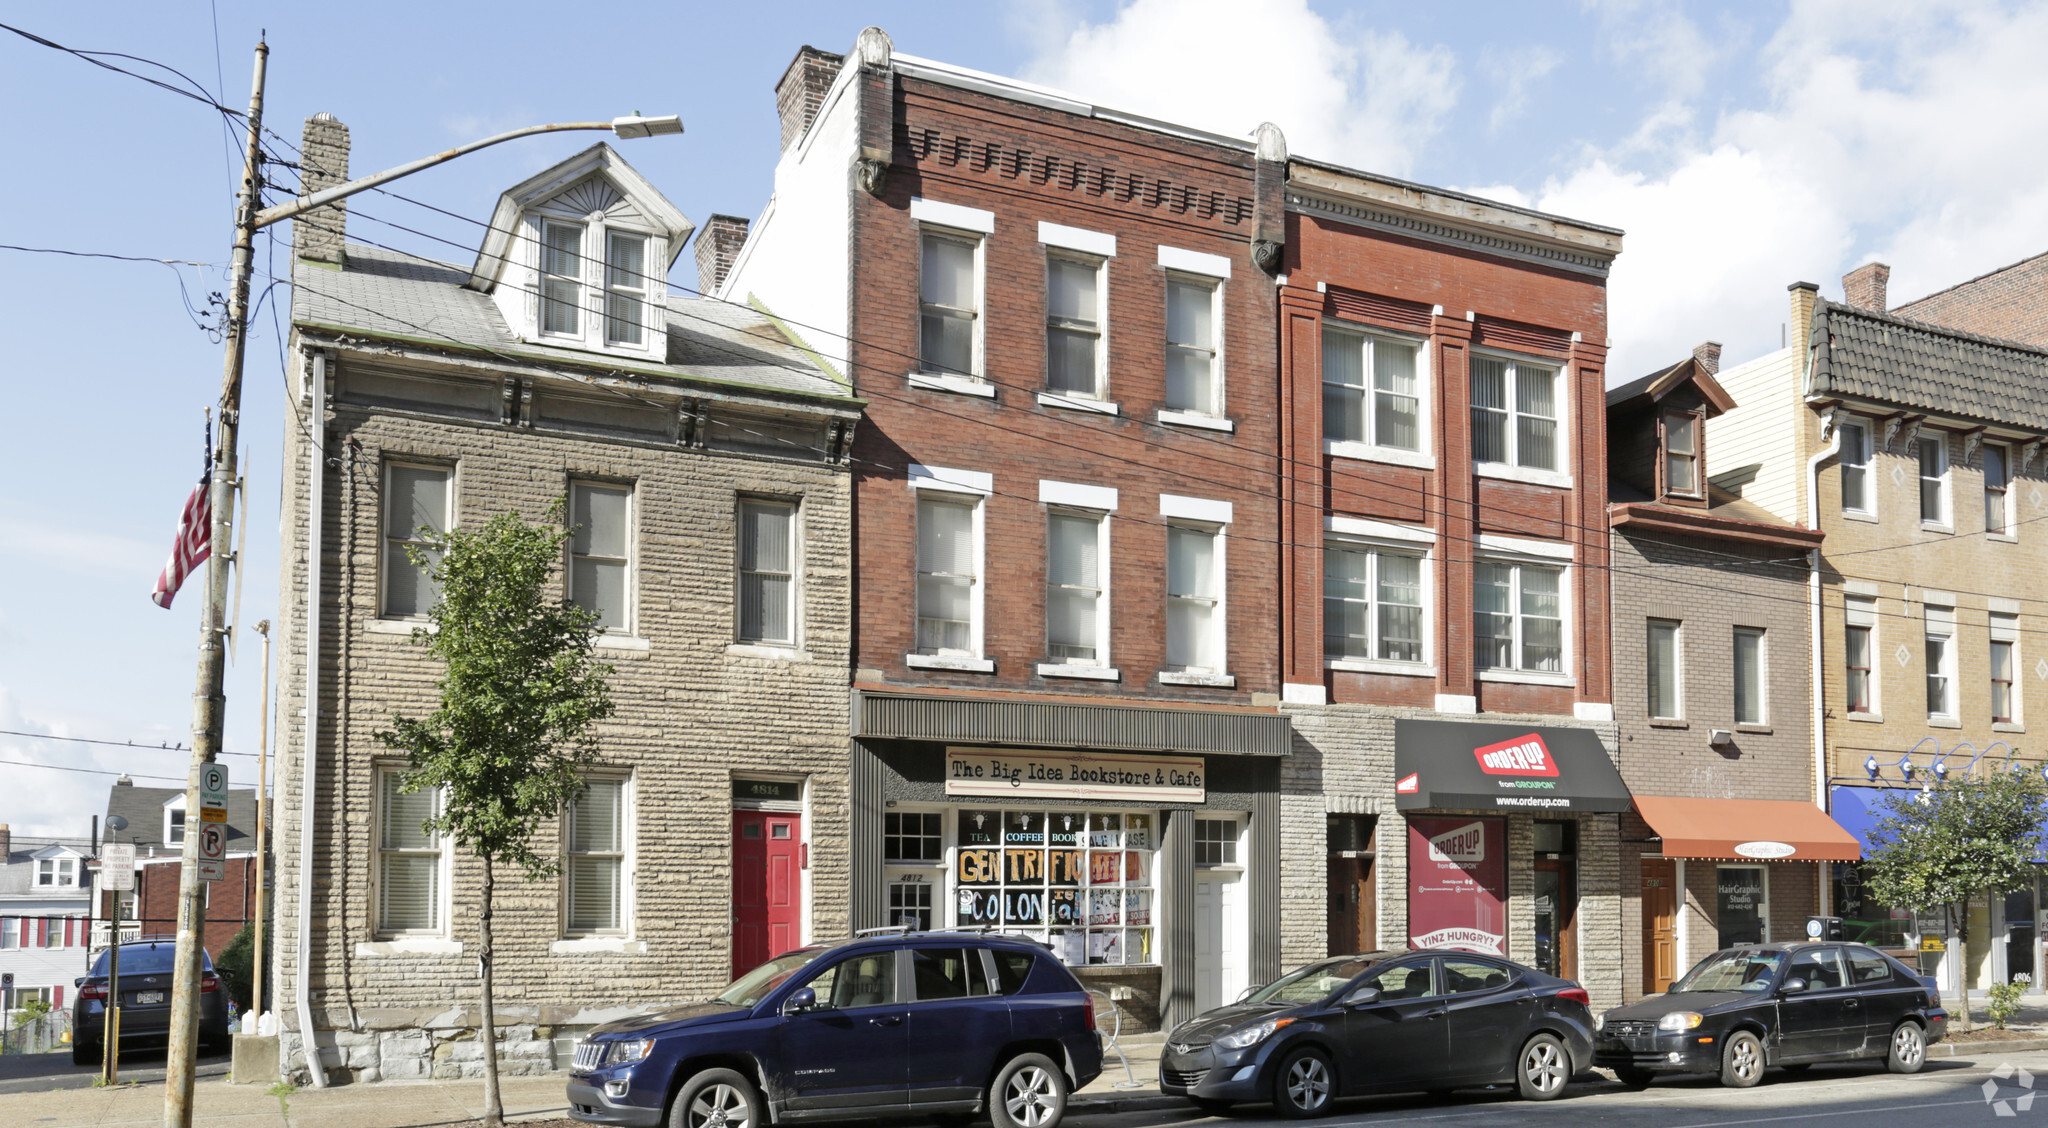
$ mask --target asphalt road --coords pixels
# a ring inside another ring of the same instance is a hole
[[[1818,1065],[1799,1077],[1773,1069],[1755,1089],[1728,1090],[1706,1076],[1659,1080],[1643,1092],[1631,1092],[1609,1080],[1573,1082],[1564,1098],[1549,1102],[1521,1101],[1510,1092],[1462,1091],[1444,1100],[1404,1096],[1344,1101],[1321,1125],[1426,1125],[1430,1128],[1501,1128],[1530,1125],[1540,1128],[1642,1128],[1732,1128],[1764,1124],[1777,1128],[1871,1128],[1898,1124],[1921,1128],[2036,1123],[2048,1127],[2048,1051],[2007,1056],[1931,1061],[1921,1074],[1897,1077],[1869,1064]],[[1246,1106],[1223,1119],[1204,1118],[1191,1109],[1088,1116],[1070,1121],[1072,1128],[1145,1128],[1303,1125],[1275,1118],[1270,1107]],[[2006,1065],[2014,1067],[2002,1079],[1993,1072]],[[2003,1101],[2009,1113],[2000,1115],[1994,1102]]]
[[[59,1053],[24,1055],[0,1055],[0,1095],[91,1087],[100,1074],[99,1066],[75,1066],[68,1049]],[[122,1082],[161,1082],[165,1075],[165,1049],[157,1048],[124,1048],[120,1061],[119,1078]],[[201,1078],[225,1077],[228,1073],[231,1055],[227,1053],[207,1054],[202,1052],[198,1059],[197,1076]]]

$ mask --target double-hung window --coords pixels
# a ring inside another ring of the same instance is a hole
[[[794,643],[795,637],[794,537],[796,506],[789,502],[748,498],[739,503],[739,638],[746,642]]]
[[[606,234],[605,293],[606,339],[607,344],[641,345],[645,342],[647,316],[646,236],[609,229]]]
[[[982,242],[979,236],[927,228],[921,238],[920,311],[920,366],[924,372],[970,377],[979,376],[979,260]]]
[[[1681,658],[1681,625],[1676,621],[1652,619],[1648,621],[1646,666],[1649,716],[1658,719],[1676,719],[1683,716],[1680,695],[1682,683]]]
[[[1565,673],[1564,658],[1563,568],[1525,563],[1480,561],[1474,564],[1475,668],[1554,674]]]
[[[1686,495],[1697,495],[1701,493],[1698,477],[1698,417],[1691,413],[1669,413],[1664,416],[1664,464],[1666,493]]]
[[[598,614],[599,627],[607,633],[629,633],[633,630],[631,568],[632,488],[623,485],[577,482],[571,484],[573,533],[570,539],[570,594],[575,603]]]
[[[1167,283],[1165,407],[1172,410],[1208,415],[1223,415],[1218,383],[1219,353],[1216,328],[1219,285],[1215,280],[1170,276]]]
[[[916,618],[916,650],[919,654],[956,657],[979,657],[977,602],[981,552],[978,545],[976,503],[963,498],[920,496],[918,503]]]
[[[1839,471],[1842,508],[1847,512],[1867,515],[1874,512],[1870,481],[1871,448],[1869,429],[1863,423],[1842,423],[1840,427],[1840,444]]]
[[[1528,362],[1488,356],[1474,356],[1471,361],[1472,443],[1474,462],[1503,464],[1528,469],[1553,472],[1561,470],[1558,409],[1558,369]]]
[[[1323,368],[1325,439],[1333,443],[1351,443],[1383,451],[1420,453],[1424,447],[1422,382],[1419,370],[1420,348],[1416,342],[1371,335],[1326,323],[1323,335]]]
[[[397,770],[383,770],[378,773],[379,823],[377,870],[377,929],[384,934],[438,933],[441,929],[442,841],[422,828],[424,823],[440,814],[440,793],[427,789],[402,791],[403,773]]]
[[[439,589],[428,573],[431,567],[440,557],[423,537],[423,532],[444,533],[450,527],[452,472],[446,468],[393,463],[386,466],[384,505],[384,536],[383,615],[387,618],[423,618],[439,600]],[[418,550],[426,556],[425,564],[415,564],[408,549]]]
[[[1048,512],[1046,622],[1048,655],[1052,662],[1094,667],[1107,667],[1107,577],[1107,515],[1099,512],[1054,510]]]
[[[1324,637],[1327,660],[1425,664],[1423,558],[1419,555],[1347,543],[1331,543],[1325,549]]]
[[[1765,632],[1758,628],[1736,627],[1733,633],[1733,691],[1734,719],[1737,724],[1760,726],[1766,723]]]
[[[48,858],[39,860],[37,885],[45,887],[74,887],[76,883],[76,860],[71,858],[53,859]]]
[[[1956,718],[1954,608],[1929,605],[1925,609],[1925,673],[1928,717],[1933,718]]]
[[[1918,470],[1920,520],[1923,525],[1949,526],[1948,459],[1946,437],[1938,433],[1933,437],[1920,437],[1915,442]]]
[[[1875,600],[1865,597],[1850,596],[1845,598],[1845,674],[1846,708],[1851,714],[1871,714],[1877,712],[1874,655],[1876,620]]]
[[[588,780],[583,791],[572,801],[567,812],[565,875],[566,933],[573,937],[623,933],[626,929],[626,826],[628,813],[626,780],[614,778],[596,778]]]
[[[541,221],[540,275],[541,327],[544,335],[581,336],[583,266],[582,242],[586,231],[583,225],[544,217]]]
[[[1047,389],[1056,394],[1095,399],[1107,398],[1102,385],[1103,318],[1102,303],[1104,260],[1053,254],[1047,256]]]
[[[176,805],[165,808],[164,840],[168,844],[176,845],[183,843],[186,823],[186,811],[183,805],[183,797],[181,796],[175,801]]]
[[[2012,524],[2009,507],[2009,447],[1987,443],[1982,449],[1982,471],[1984,498],[1985,529],[1987,533],[2001,535],[2010,533]]]
[[[1996,723],[2015,723],[2018,713],[2015,672],[2018,637],[2018,616],[1993,611],[1990,616],[1989,666],[1992,721]]]
[[[1219,528],[1171,523],[1168,527],[1166,665],[1179,672],[1219,674],[1225,670],[1223,579]]]

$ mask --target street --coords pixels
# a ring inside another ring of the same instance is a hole
[[[8,1095],[92,1087],[100,1074],[100,1066],[76,1066],[67,1052],[0,1056],[0,1109]],[[125,1083],[160,1082],[165,1074],[165,1049],[158,1047],[125,1049],[120,1064],[120,1080]],[[196,1076],[203,1080],[228,1076],[230,1054],[202,1052],[197,1059]],[[12,1120],[0,1116],[0,1123],[17,1123]]]

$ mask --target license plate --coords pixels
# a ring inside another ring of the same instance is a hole
[[[138,1005],[161,1004],[164,1000],[164,991],[142,991],[136,993],[135,1001]]]

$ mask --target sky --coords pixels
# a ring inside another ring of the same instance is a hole
[[[1810,279],[1838,297],[1841,275],[1867,260],[1889,262],[1894,305],[2048,249],[2047,5],[1874,0],[1718,4],[1621,0],[1423,5],[1322,0],[1019,0],[983,3],[682,3],[634,8],[630,28],[553,4],[357,2],[342,8],[213,0],[108,1],[89,5],[0,4],[0,21],[78,49],[134,54],[178,69],[232,107],[247,106],[253,43],[270,43],[266,123],[295,142],[304,117],[327,110],[351,126],[357,176],[499,131],[540,122],[680,113],[686,135],[615,143],[688,216],[760,214],[779,145],[772,86],[801,44],[844,52],[868,23],[886,28],[900,51],[1060,87],[1107,106],[1237,135],[1273,120],[1295,153],[1483,195],[1627,231],[1610,283],[1611,377],[1630,379],[1718,339],[1730,366],[1780,347],[1790,282]],[[201,462],[201,411],[218,397],[222,349],[206,330],[208,295],[223,290],[239,152],[211,108],[0,30],[0,155],[0,244],[206,263],[171,266],[0,249],[0,306],[16,317],[0,356],[0,817],[22,835],[86,835],[116,771],[160,787],[182,782],[189,742],[199,590],[195,579],[167,612],[147,600]],[[252,623],[276,618],[279,474],[283,417],[281,285],[261,301],[248,345],[243,451],[250,487],[238,654],[229,674],[226,752],[237,787],[255,776],[262,653]],[[469,220],[377,195],[353,203],[350,236],[466,263],[499,192],[598,138],[576,134],[514,142],[407,179],[403,194]],[[258,295],[285,269],[283,229],[258,246]],[[685,253],[673,278],[694,287],[693,257]]]

